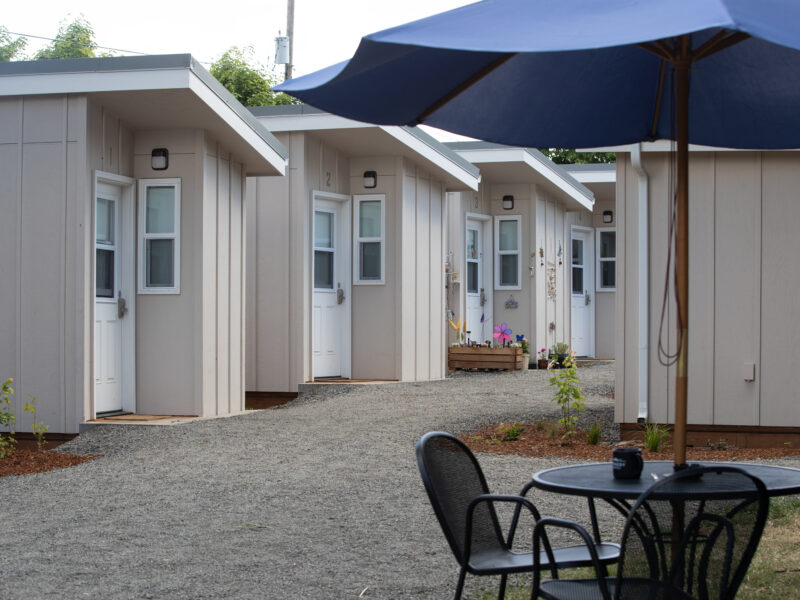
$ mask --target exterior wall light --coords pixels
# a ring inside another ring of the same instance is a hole
[[[610,210],[604,210],[602,216],[603,223],[609,224],[608,223],[613,223],[613,212]]]
[[[154,170],[165,170],[168,168],[169,156],[167,148],[157,148],[152,150],[151,155],[151,168]]]
[[[502,206],[504,210],[513,210],[514,206],[514,199],[513,195],[505,195],[502,199]]]
[[[376,171],[365,171],[363,175],[363,187],[369,189],[375,188],[377,185],[377,175]]]

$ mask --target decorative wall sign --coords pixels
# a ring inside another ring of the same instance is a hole
[[[513,295],[510,295],[508,299],[506,300],[505,304],[505,308],[508,309],[514,309],[518,308],[518,303],[513,297]]]
[[[553,266],[548,267],[547,275],[547,295],[550,300],[555,300],[557,296],[556,273],[556,268]]]

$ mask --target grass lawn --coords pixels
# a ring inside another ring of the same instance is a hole
[[[800,588],[800,497],[772,498],[770,505],[770,515],[758,548],[744,581],[737,594],[737,600],[770,600],[778,598],[795,598]],[[507,600],[526,600],[530,598],[530,576],[519,578],[516,583],[510,583],[505,596]],[[497,597],[497,588],[484,588],[472,596],[471,600],[489,600]],[[580,577],[594,577],[594,572],[590,568],[570,571]]]

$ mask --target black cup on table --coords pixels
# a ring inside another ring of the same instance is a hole
[[[637,448],[617,448],[613,450],[612,466],[614,479],[639,479],[643,468],[643,460],[641,454],[641,450]]]

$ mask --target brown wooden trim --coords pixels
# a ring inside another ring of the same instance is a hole
[[[245,393],[245,408],[249,410],[259,410],[284,405],[298,397],[298,392],[251,392],[249,391]]]
[[[298,392],[274,392],[252,391],[246,391],[246,398],[280,398],[289,397],[293,399],[298,397]]]
[[[704,446],[724,440],[727,445],[735,447],[768,448],[784,447],[788,444],[794,447],[800,447],[800,427],[759,426],[688,424],[686,428],[687,445],[692,446]],[[640,439],[642,426],[635,423],[620,423],[620,440]],[[663,425],[672,431],[672,424]]]

